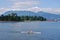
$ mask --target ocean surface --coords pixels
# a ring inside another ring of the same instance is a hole
[[[60,40],[60,22],[46,22],[34,21],[28,22],[30,21],[26,22],[0,22],[0,40]],[[34,32],[41,32],[41,34],[32,34],[24,33],[20,33],[24,31],[25,32],[30,31],[28,30],[32,30]]]

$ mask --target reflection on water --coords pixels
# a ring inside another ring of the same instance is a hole
[[[0,40],[60,40],[60,30],[59,32],[60,28],[60,22],[43,22],[35,21],[37,22],[31,21],[33,22],[0,22]],[[35,32],[41,32],[41,34],[29,34],[21,33],[21,32],[26,31],[30,30],[31,30]]]

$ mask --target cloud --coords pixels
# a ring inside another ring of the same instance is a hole
[[[7,11],[14,10],[20,10],[18,11],[24,10],[28,11],[37,12],[41,11],[48,12],[54,14],[60,14],[60,8],[41,8],[37,7],[34,7],[30,8],[23,9],[15,8],[17,9],[7,8],[0,8],[0,14],[2,14]]]
[[[2,14],[7,11],[12,10],[9,8],[0,8],[0,14]]]
[[[25,1],[23,2],[17,2],[13,4],[12,8],[16,9],[20,9],[18,8],[23,9],[24,9],[36,6],[41,3],[37,2],[39,1]]]
[[[39,0],[6,0],[9,1],[14,2],[18,2],[21,1],[19,2],[24,1],[41,1]]]
[[[24,10],[36,12],[41,11],[53,13],[55,14],[60,13],[60,8],[40,8],[40,6],[38,6],[42,3],[40,1],[36,0],[6,0],[12,4],[11,6],[10,4],[10,8],[7,8],[8,6],[5,8],[0,8],[0,14],[1,14],[7,11],[12,10]]]
[[[28,8],[27,10],[35,12],[41,11],[41,8],[37,7],[31,7],[33,8]]]
[[[42,11],[48,12],[56,14],[60,13],[60,8],[42,8]]]
[[[37,12],[41,11],[48,12],[54,14],[60,14],[60,8],[43,8],[35,7],[31,7],[33,8],[28,8],[29,11]]]
[[[7,9],[2,8],[0,8],[0,14],[1,14]]]

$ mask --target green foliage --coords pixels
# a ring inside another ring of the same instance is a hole
[[[17,16],[17,14],[15,13],[11,13],[13,14],[4,15],[6,16],[2,15],[0,17],[0,21],[46,21],[46,18],[39,16]]]

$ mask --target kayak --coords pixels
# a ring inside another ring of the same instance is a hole
[[[41,34],[41,32],[35,32],[31,30],[29,31],[23,31],[20,33],[31,34]]]

